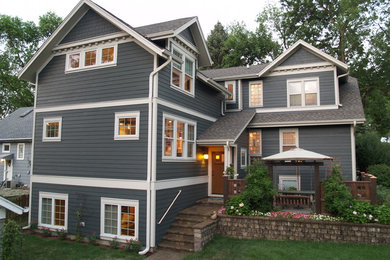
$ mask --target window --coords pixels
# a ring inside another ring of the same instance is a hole
[[[113,46],[106,46],[98,47],[94,49],[83,50],[76,52],[67,54],[66,67],[66,71],[69,72],[74,71],[94,68],[98,68],[103,66],[114,65],[116,64],[116,57],[117,45]]]
[[[261,150],[261,131],[252,131],[254,132],[249,132],[249,153],[252,155],[261,155],[262,151]]]
[[[24,160],[24,158],[25,144],[23,143],[18,143],[17,146],[17,160]]]
[[[228,81],[226,82],[225,83],[225,87],[230,93],[230,94],[227,98],[227,103],[235,103],[236,101],[236,82],[234,81]]]
[[[300,190],[300,176],[292,175],[280,175],[279,178],[279,190],[284,191],[289,191]]]
[[[188,93],[193,94],[194,92],[194,83],[195,67],[195,63],[193,59],[186,54],[175,47],[173,47],[172,54],[184,62],[180,63],[176,61],[172,61],[172,65],[171,69],[172,71],[171,80],[171,84],[176,87],[184,91],[184,93]]]
[[[2,148],[2,152],[5,153],[10,153],[11,146],[10,143],[3,143]]]
[[[116,140],[138,140],[139,138],[139,111],[135,111],[137,112],[121,112],[115,113],[115,117],[114,138]]]
[[[67,223],[68,195],[66,194],[49,193],[43,192],[39,192],[39,225],[51,228],[62,229],[67,229]]]
[[[299,141],[298,143],[299,138],[298,133],[298,129],[284,129],[280,130],[280,152],[283,152],[299,147]]]
[[[287,83],[288,103],[288,107],[311,106],[315,106],[319,105],[319,78],[309,79],[288,80]]]
[[[195,141],[196,139],[196,123],[188,120],[168,115],[164,115],[163,120],[164,120],[163,141],[163,159],[195,159],[196,149]]]
[[[58,118],[45,118],[43,122],[43,141],[47,142],[52,141],[61,141],[61,134],[62,122],[62,118],[60,117]]]
[[[263,92],[262,81],[258,81],[256,82],[250,82],[249,85],[249,106],[252,107],[259,107],[263,106]]]
[[[128,238],[137,239],[138,237],[138,218],[139,202],[134,200],[113,199],[109,198],[101,198],[101,237],[107,237],[112,238],[117,237],[121,239],[130,239]]]
[[[245,168],[247,165],[247,149],[245,148],[241,148],[240,159],[241,164],[241,168]]]

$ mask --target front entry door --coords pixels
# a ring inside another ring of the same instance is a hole
[[[223,194],[223,181],[224,161],[224,152],[212,152],[212,194]]]
[[[12,180],[12,160],[5,160],[5,170],[4,172],[5,180]]]

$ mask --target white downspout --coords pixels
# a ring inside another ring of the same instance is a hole
[[[153,79],[156,74],[162,69],[170,63],[172,59],[171,55],[168,60],[163,64],[159,67],[154,69],[150,74],[149,79],[149,96],[148,119],[148,152],[147,159],[148,157],[147,172],[147,214],[146,219],[147,217],[146,224],[146,245],[144,250],[139,252],[140,255],[143,255],[150,251],[151,229],[151,197],[152,163],[152,149],[156,149],[152,147],[152,137],[153,131],[152,133],[153,119],[153,103],[155,102],[154,97],[154,83]],[[157,65],[157,60],[156,63],[154,67],[158,66]]]

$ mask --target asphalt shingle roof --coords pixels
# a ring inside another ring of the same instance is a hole
[[[32,139],[33,121],[33,107],[23,107],[16,110],[12,113],[6,117],[0,120],[0,140],[4,140],[21,139],[23,138],[28,139]]]
[[[182,26],[196,17],[189,17],[185,18],[182,18],[169,21],[162,22],[143,26],[137,27],[135,29],[136,31],[145,36],[156,33],[168,31],[174,31]]]
[[[202,134],[198,139],[198,141],[207,140],[235,140],[252,119],[256,113],[255,110],[243,110],[245,111],[227,113],[221,117]]]
[[[268,124],[292,122],[312,121],[343,120],[361,120],[365,118],[362,104],[360,94],[357,78],[349,77],[347,82],[340,85],[340,102],[342,105],[339,109],[327,110],[305,111],[286,112],[262,113],[257,113],[251,123],[256,124]]]
[[[218,78],[232,77],[235,76],[239,78],[243,76],[256,74],[258,73],[268,65],[268,63],[263,63],[265,64],[252,65],[248,67],[244,66],[235,67],[223,68],[206,70],[202,70],[201,72],[208,77],[213,79]]]

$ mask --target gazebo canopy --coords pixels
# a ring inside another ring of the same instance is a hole
[[[331,160],[334,158],[325,155],[299,148],[295,148],[290,150],[276,154],[266,157],[262,158],[262,160],[267,161],[291,161],[310,160],[314,161],[319,160]]]

